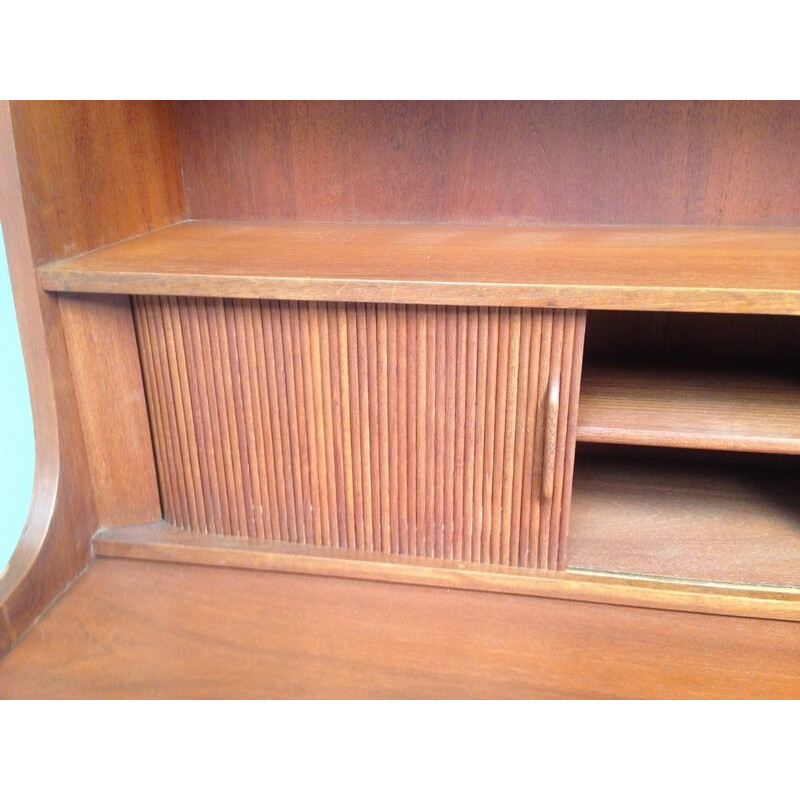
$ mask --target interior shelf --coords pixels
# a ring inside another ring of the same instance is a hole
[[[657,577],[794,587],[800,586],[800,464],[796,457],[763,455],[580,445],[576,459],[568,555],[568,569]]]
[[[192,221],[180,223],[64,261],[40,267],[43,288],[54,291],[369,302],[531,306],[600,309],[681,310],[800,315],[800,230],[781,228],[609,227],[538,227],[507,225],[290,224]]]
[[[765,370],[674,366],[591,364],[585,368],[582,380],[577,432],[578,441],[800,454],[800,375],[784,375]]]

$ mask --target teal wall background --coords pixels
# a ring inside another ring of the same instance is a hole
[[[6,566],[18,541],[27,517],[32,491],[34,468],[34,435],[29,393],[21,347],[4,243],[0,229],[0,377],[0,485],[0,575]]]

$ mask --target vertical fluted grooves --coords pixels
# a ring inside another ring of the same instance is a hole
[[[176,526],[198,532],[503,565],[551,569],[564,568],[584,322],[584,312],[546,310],[287,302],[154,297],[134,299],[135,319],[165,518]],[[547,425],[548,407],[558,418]],[[549,435],[552,460],[546,466]],[[560,382],[560,396],[550,390]]]

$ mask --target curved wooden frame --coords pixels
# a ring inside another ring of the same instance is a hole
[[[42,290],[38,265],[48,258],[108,243],[103,237],[122,238],[183,218],[182,199],[171,174],[177,163],[177,146],[168,137],[170,107],[158,104],[9,103],[0,103],[0,211],[30,393],[35,433],[35,475],[30,510],[22,535],[0,584],[0,655],[8,650],[65,588],[84,570],[92,557],[91,537],[100,527],[159,520],[161,513],[130,303],[127,298],[58,297]],[[138,194],[134,203],[116,202],[119,192]],[[114,425],[122,408],[127,425]]]
[[[6,244],[11,281],[28,379],[35,434],[35,472],[29,515],[0,586],[0,654],[8,650],[47,607],[82,571],[91,558],[91,537],[98,527],[90,484],[82,479],[89,471],[57,299],[42,291],[34,265],[24,208],[9,103],[0,106],[0,213]]]

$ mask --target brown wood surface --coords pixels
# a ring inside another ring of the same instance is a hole
[[[584,372],[578,414],[577,437],[579,441],[800,454],[800,375],[779,375],[766,371],[679,367],[598,365],[588,367]]]
[[[677,310],[800,314],[800,232],[794,229],[720,228],[661,228],[373,225],[285,225],[232,222],[187,222],[40,269],[43,285],[48,290],[141,294],[476,305],[545,306],[572,308]]]
[[[151,103],[14,102],[2,105],[0,174],[3,196],[0,210],[29,383],[35,430],[36,464],[30,512],[19,545],[0,584],[1,627],[0,652],[9,646],[85,566],[90,555],[89,538],[98,528],[98,512],[105,525],[160,517],[155,491],[153,461],[142,403],[141,380],[132,335],[129,304],[114,307],[115,299],[71,299],[61,302],[41,291],[36,264],[71,255],[147,231],[185,217],[171,104]]]
[[[756,618],[800,621],[800,592],[789,588],[751,587],[692,582],[670,582],[622,576],[588,574],[580,571],[565,573],[431,558],[375,552],[365,553],[339,548],[192,533],[162,522],[107,529],[93,537],[93,550],[98,556],[166,562],[370,580],[583,601],[596,603]]]
[[[18,544],[0,581],[0,654],[6,651],[84,568],[90,557],[90,538],[98,527],[88,475],[90,467],[86,455],[79,414],[57,299],[41,291],[34,266],[17,161],[18,155],[14,140],[8,103],[0,103],[0,215],[29,388],[35,435],[35,469],[29,513]]]
[[[126,440],[102,437],[117,404],[139,392],[131,370],[129,310],[110,314],[107,351],[121,353],[107,407],[94,414],[103,359],[84,349],[101,324],[85,297],[59,302],[39,289],[162,296],[134,302],[163,514],[190,528],[220,532],[226,543],[110,542],[137,557],[276,562],[278,556],[322,573],[321,560],[367,576],[406,574],[392,561],[412,553],[443,559],[581,567],[693,578],[797,585],[797,463],[769,460],[715,462],[626,451],[578,462],[573,542],[565,549],[573,434],[581,331],[562,312],[520,313],[515,306],[694,312],[590,326],[589,353],[703,360],[779,361],[782,376],[798,361],[800,298],[800,152],[796,146],[799,103],[35,103],[13,103],[0,109],[0,205],[34,410],[38,462],[30,518],[0,587],[0,652],[5,651],[84,567],[98,518],[122,522],[155,505],[140,415],[133,427],[132,486],[121,482]],[[797,625],[597,604],[611,592],[606,578],[551,581],[592,594],[593,603],[359,583],[184,567],[98,564],[53,616],[19,668],[0,663],[0,687],[69,694],[239,694],[353,696],[359,674],[367,696],[433,696],[797,696]],[[691,589],[691,609],[791,616],[795,601],[733,588]],[[629,601],[668,608],[681,588],[675,581],[660,594],[632,579]],[[282,554],[267,549],[319,547],[358,555],[363,561]],[[558,419],[539,413],[558,382]],[[439,569],[448,589],[473,572]],[[390,601],[362,618],[365,597]],[[352,659],[346,679],[326,666]],[[721,323],[696,312],[736,312]],[[341,637],[343,612],[357,639]],[[550,451],[555,472],[544,471],[542,453]],[[278,638],[258,638],[266,620]],[[169,224],[188,218],[229,221]]]
[[[752,584],[800,586],[800,463],[796,457],[756,456],[742,453],[700,454],[691,460],[685,451],[662,452],[652,448],[611,448],[594,452],[579,449],[576,459],[567,563],[569,567],[606,572]]]
[[[141,369],[128,297],[66,296],[58,298],[73,381],[77,398],[87,455],[91,466],[90,473],[99,528],[162,519],[162,514],[157,485],[150,427],[144,395]]]
[[[568,435],[568,418],[574,411],[580,381],[562,378],[574,368],[573,351],[586,317],[582,312],[328,304],[135,297],[134,311],[165,520],[185,530],[398,554],[417,552],[438,558],[556,568],[562,517],[569,505],[569,492],[562,475],[571,466],[575,430]],[[484,316],[490,371],[473,374],[468,397],[465,363],[469,329]],[[520,393],[519,373],[528,373],[546,361],[549,381],[563,380],[564,389],[554,407],[546,407],[543,392]],[[466,414],[480,387],[491,422],[476,436],[475,415]],[[466,472],[461,465],[468,441],[470,453],[480,446],[482,469]],[[480,535],[464,523],[464,507],[478,508]],[[421,433],[407,409],[413,405],[430,421]],[[433,338],[409,339],[408,331],[421,323]],[[217,343],[209,348],[201,332],[215,330]],[[553,433],[549,447],[545,441],[543,415]],[[407,485],[413,472],[415,502],[411,504]],[[421,355],[427,369],[423,375],[413,366]],[[425,470],[419,471],[418,452],[426,452]],[[359,318],[370,322],[359,331]],[[543,328],[556,330],[543,339]],[[531,536],[541,547],[528,547]]]
[[[800,642],[798,623],[743,619],[414,586],[175,565],[100,560],[0,665],[0,697],[176,697],[455,698],[674,697],[689,698],[800,697]]]
[[[564,414],[560,416],[560,425],[565,425],[565,430],[561,433],[565,464],[563,472],[557,473],[563,482],[558,496],[560,503],[559,513],[561,532],[553,547],[557,570],[565,569],[569,547],[568,543],[574,474],[580,397],[577,402],[572,402]],[[583,380],[583,368],[586,315],[582,315],[578,312],[574,333],[571,354],[567,350],[568,357],[564,362],[563,374],[568,375],[570,382],[569,393],[580,392]]]
[[[781,369],[785,372],[800,368],[800,316],[626,311],[590,311],[587,316],[585,351],[587,364],[623,363],[640,364],[644,363],[703,367],[711,370],[721,367],[749,368],[760,367]]]
[[[359,222],[525,222],[535,224],[698,225],[800,225],[797,195],[800,184],[800,152],[797,147],[800,103],[744,102],[223,102],[182,102],[175,105],[189,218]]]
[[[172,103],[151,101],[129,102],[36,101],[10,104],[19,157],[19,170],[34,262],[38,265],[100,247],[186,218]]]

